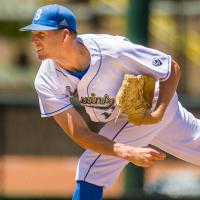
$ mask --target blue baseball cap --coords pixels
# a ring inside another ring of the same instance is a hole
[[[20,29],[20,31],[43,31],[47,30],[66,29],[64,28],[74,31],[76,31],[76,20],[75,16],[72,11],[65,7],[60,5],[54,4],[50,4],[52,5],[47,5],[39,8],[36,12],[31,24]]]

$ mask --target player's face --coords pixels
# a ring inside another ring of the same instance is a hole
[[[37,54],[39,59],[42,60],[49,58],[55,58],[56,54],[57,53],[56,48],[58,48],[60,39],[59,38],[59,32],[55,31],[33,31],[32,33],[33,35],[32,40],[32,44],[35,46]]]

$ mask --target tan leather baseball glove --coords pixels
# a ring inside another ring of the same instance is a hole
[[[152,105],[153,95],[154,97],[155,80],[151,77],[150,76],[140,75],[126,74],[123,80],[122,85],[120,88],[116,97],[116,102],[121,112],[127,115],[128,117],[129,122],[133,123],[135,125],[140,125],[145,115],[150,109]]]

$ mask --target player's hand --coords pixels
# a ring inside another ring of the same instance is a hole
[[[149,167],[153,165],[156,161],[161,161],[165,159],[166,158],[166,154],[162,152],[160,152],[152,148],[144,147],[142,148],[138,147],[133,149],[132,150],[132,155],[128,160],[134,164],[134,165],[142,167]]]

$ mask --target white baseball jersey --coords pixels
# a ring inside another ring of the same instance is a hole
[[[70,102],[70,96],[77,91],[79,99],[82,105],[85,106],[87,112],[92,120],[98,122],[107,122],[113,120],[116,116],[118,112],[115,103],[115,97],[118,91],[124,76],[127,73],[152,75],[157,80],[163,81],[169,78],[171,66],[171,58],[170,56],[155,50],[136,45],[132,43],[124,37],[105,35],[95,35],[90,34],[78,36],[79,41],[83,43],[88,49],[91,56],[91,63],[87,72],[81,80],[60,67],[52,60],[50,59],[45,60],[42,64],[37,75],[35,83],[36,89],[38,93],[40,104],[41,113],[42,117],[52,116],[69,108],[72,106]],[[154,101],[157,99],[157,93],[156,91]]]
[[[91,57],[91,62],[87,73],[80,79],[76,77],[56,64],[53,60],[49,59],[43,61],[35,80],[35,87],[37,91],[39,99],[41,113],[42,117],[47,117],[52,116],[72,107],[70,100],[70,96],[72,96],[77,92],[80,101],[93,121],[106,123],[99,133],[113,141],[116,141],[124,144],[141,147],[152,144],[179,158],[194,164],[200,165],[200,121],[182,107],[178,100],[176,92],[172,98],[161,122],[151,125],[147,125],[135,126],[127,122],[127,118],[121,114],[116,123],[115,121],[118,111],[115,102],[116,95],[121,85],[124,75],[128,73],[149,75],[154,77],[157,82],[153,102],[153,107],[155,107],[159,92],[159,82],[167,80],[170,75],[171,69],[171,57],[159,51],[134,44],[124,37],[117,36],[88,34],[78,36],[78,40],[85,45],[89,52]],[[128,162],[119,158],[96,153],[90,150],[86,150],[81,157],[78,164],[76,178],[78,180],[83,180],[97,185],[106,187],[112,185],[123,168]]]

